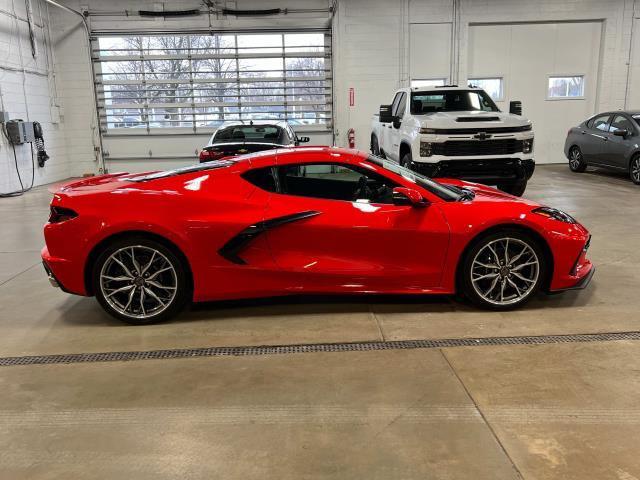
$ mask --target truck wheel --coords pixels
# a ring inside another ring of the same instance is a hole
[[[379,145],[376,135],[372,135],[371,140],[371,153],[376,156],[380,156],[380,152]]]
[[[511,184],[499,184],[498,187],[501,190],[505,192],[518,197],[523,195],[525,191],[527,186],[527,182],[521,182],[523,183]]]
[[[414,165],[412,160],[412,156],[411,152],[407,152],[401,159],[400,165],[410,170],[414,170]]]

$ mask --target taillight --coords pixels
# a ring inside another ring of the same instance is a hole
[[[74,218],[78,216],[76,212],[70,209],[62,207],[50,206],[50,212],[49,223],[58,223],[66,221]]]
[[[201,162],[206,161],[217,160],[223,157],[224,153],[225,152],[215,149],[204,149],[200,151],[199,158]]]

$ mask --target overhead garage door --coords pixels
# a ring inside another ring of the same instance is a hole
[[[468,77],[470,82],[477,81],[493,87],[498,106],[508,112],[509,100],[522,100],[524,115],[533,121],[536,138],[535,153],[537,163],[551,163],[564,162],[563,148],[567,130],[594,113],[597,99],[600,42],[602,27],[601,22],[578,22],[574,23],[556,23],[471,25],[469,29],[468,46]]]

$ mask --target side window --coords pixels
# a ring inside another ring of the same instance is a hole
[[[382,175],[352,166],[332,163],[317,163],[319,164],[295,165],[290,165],[279,167],[279,181],[282,194],[331,200],[338,200],[352,202],[392,204],[392,191],[396,184]]]
[[[609,121],[610,115],[606,114],[607,115],[602,115],[595,117],[592,121],[590,128],[601,131],[606,132],[609,130]]]
[[[250,170],[242,174],[242,177],[249,182],[261,189],[270,192],[276,192],[277,188],[274,173],[275,167],[264,167],[266,168],[261,168]]]
[[[406,107],[406,93],[403,92],[401,96],[400,101],[398,105],[397,110],[395,114],[398,118],[403,118],[405,113]]]
[[[625,116],[621,115],[615,115],[611,124],[610,128],[610,132],[614,132],[615,130],[622,129],[627,130],[633,133],[634,129],[632,123]]]

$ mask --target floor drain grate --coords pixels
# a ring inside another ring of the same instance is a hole
[[[38,365],[128,361],[160,359],[174,359],[200,357],[233,356],[251,356],[302,353],[367,351],[406,349],[418,349],[507,345],[525,345],[633,340],[640,340],[640,330],[631,332],[530,336],[496,337],[446,339],[420,339],[412,340],[309,344],[266,346],[210,347],[187,349],[171,349],[144,351],[86,353],[72,354],[61,354],[34,356],[0,357],[0,366]]]

